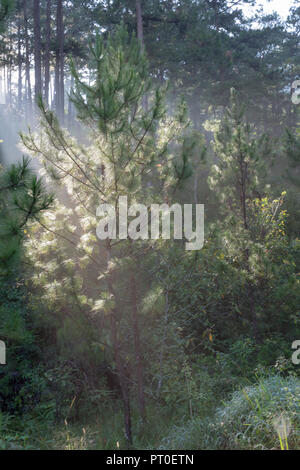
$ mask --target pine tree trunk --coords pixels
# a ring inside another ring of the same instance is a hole
[[[45,76],[44,91],[45,101],[48,106],[49,102],[49,95],[50,73],[50,46],[51,32],[50,34],[51,28],[51,0],[47,0],[46,13],[46,29],[45,36],[46,34],[45,51],[44,64],[45,72]]]
[[[7,70],[8,66],[6,64],[4,67],[3,74],[4,88],[5,100],[5,104],[9,103],[8,102],[8,89],[7,74]]]
[[[62,4],[61,6],[60,27],[59,48],[60,70],[60,97],[61,115],[61,119],[63,123],[64,117],[64,32],[63,11],[63,4],[62,0],[60,0]]]
[[[73,104],[71,100],[69,98],[68,105],[68,128],[71,129],[73,124]],[[70,88],[69,92],[71,95],[72,88],[73,90],[74,83],[74,79],[73,75],[71,75],[70,82]]]
[[[9,51],[10,51],[9,55],[9,59],[8,76],[8,91],[9,105],[11,108],[12,104],[12,49],[13,51],[12,42],[12,38],[10,38],[10,46]]]
[[[59,115],[60,107],[60,89],[59,85],[60,77],[59,69],[60,65],[59,54],[59,45],[60,27],[61,7],[62,5],[61,0],[57,0],[56,19],[56,40],[55,61],[55,85],[54,89],[55,97],[54,96],[55,104],[55,108],[57,115]]]
[[[124,418],[125,436],[127,440],[129,446],[132,445],[132,439],[131,418],[130,397],[129,392],[128,381],[125,370],[123,362],[120,354],[118,341],[117,336],[117,332],[116,323],[114,317],[114,313],[112,313],[111,318],[111,326],[112,330],[113,342],[115,354],[115,359],[116,365],[122,396],[124,411]]]
[[[18,59],[17,57],[18,65],[18,109],[21,110],[22,100],[22,65],[21,46],[21,36],[20,38],[21,32],[21,19],[19,16],[18,21]]]
[[[118,333],[116,316],[116,312],[112,311],[110,315],[110,327],[111,331],[115,362],[120,385],[123,403],[124,411],[124,417],[125,435],[129,446],[132,444],[131,414],[130,401],[130,397],[128,384],[128,380],[126,375],[125,368],[122,357],[121,357],[119,340],[118,339]],[[107,240],[106,247],[107,263],[109,263],[111,256],[111,249],[110,240]],[[110,293],[114,296],[113,280],[109,276],[108,281],[108,289]]]
[[[35,99],[42,94],[42,85],[41,64],[41,36],[40,13],[40,0],[34,0],[34,47],[35,69]]]
[[[63,121],[64,109],[64,36],[63,13],[63,4],[62,0],[57,0],[56,25],[56,32],[57,36],[56,38],[57,42],[56,55],[55,78],[55,99],[56,111],[61,121]]]
[[[55,58],[55,69],[54,88],[54,105],[57,115],[59,112],[59,105],[60,107],[59,100],[59,55],[58,48],[56,49]]]
[[[25,76],[26,86],[25,84],[26,90],[26,114],[27,120],[31,117],[32,113],[32,97],[31,90],[30,67],[30,52],[29,48],[28,27],[28,17],[27,0],[24,0],[24,19],[25,41]]]
[[[146,419],[145,404],[144,381],[143,361],[142,360],[141,346],[139,326],[138,317],[137,298],[136,285],[136,281],[134,273],[132,271],[130,282],[131,297],[132,309],[132,322],[134,341],[134,345],[136,364],[136,371],[138,394],[138,404],[141,418],[143,423],[144,423]]]
[[[142,51],[144,51],[145,46],[144,43],[143,22],[142,13],[141,2],[140,0],[136,0],[136,11],[137,31],[137,37],[140,42]],[[144,95],[142,101],[142,105],[146,112],[148,109],[148,99],[147,95]]]
[[[137,37],[141,44],[142,48],[143,49],[144,49],[144,45],[143,28],[143,24],[142,13],[141,4],[140,0],[137,0],[136,3],[136,9],[137,27]]]

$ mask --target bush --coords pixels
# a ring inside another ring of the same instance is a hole
[[[32,328],[32,324],[29,311],[27,305],[27,291],[23,280],[14,275],[6,279],[0,278],[0,338],[5,342],[7,350],[7,364],[0,369],[0,411],[11,413],[20,413],[35,407],[40,398],[44,384],[39,364],[38,353],[38,348]]]
[[[287,445],[291,449],[300,449],[300,380],[295,377],[283,378],[279,376],[270,376],[256,384],[234,392],[232,398],[221,408],[217,410],[214,417],[203,420],[199,418],[192,420],[186,425],[173,428],[169,435],[162,441],[159,448],[171,450],[202,449],[219,449],[280,449],[281,445],[286,449]],[[286,423],[288,431],[287,442],[283,439],[281,444],[278,434],[282,420]]]
[[[234,393],[232,398],[222,409],[218,410],[216,417],[216,423],[222,430],[222,434],[224,437],[224,447],[229,448],[265,449],[278,448],[279,446],[278,427],[277,423],[280,417],[286,420],[287,426],[290,427],[290,433],[288,437],[288,441],[290,448],[299,448],[300,428],[300,382],[298,378],[294,377],[290,377],[285,379],[279,376],[274,376],[262,380],[256,385],[247,387]]]

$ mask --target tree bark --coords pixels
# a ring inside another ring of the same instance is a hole
[[[8,77],[7,76],[8,88],[8,100],[10,108],[12,105],[12,61],[13,47],[12,38],[10,38],[9,45],[10,43],[9,54],[9,63],[7,71]]]
[[[55,105],[57,114],[62,122],[63,121],[64,109],[64,36],[63,13],[63,0],[57,0],[56,25],[56,55],[55,78]]]
[[[74,109],[72,101],[69,98],[68,105],[68,126],[69,130],[72,129],[73,123],[73,115]],[[70,88],[69,93],[71,94],[74,84],[74,78],[72,74],[71,73],[70,82]]]
[[[134,345],[136,364],[136,371],[138,394],[138,404],[141,418],[143,423],[145,422],[146,418],[145,404],[144,381],[143,365],[141,349],[140,332],[139,328],[138,313],[137,302],[136,281],[134,273],[132,271],[130,282],[131,292],[132,314],[132,322],[134,341]]]
[[[21,110],[22,100],[22,65],[21,46],[21,18],[19,15],[18,22],[18,54],[17,58],[18,66],[18,109]],[[18,7],[20,6],[19,4]]]
[[[63,10],[63,4],[62,0],[60,0],[62,4],[61,7],[60,27],[59,46],[60,71],[60,97],[61,115],[61,119],[63,123],[64,115],[64,63],[64,31]]]
[[[27,121],[32,114],[32,97],[31,90],[30,67],[30,52],[29,48],[28,27],[28,17],[27,0],[24,0],[24,20],[25,48],[25,78],[26,86],[25,84],[26,92],[26,113]]]
[[[54,91],[55,95],[54,100],[55,98],[55,109],[57,114],[59,114],[60,106],[60,94],[59,90],[60,90],[59,86],[60,76],[59,70],[60,64],[59,51],[59,47],[60,25],[60,19],[62,12],[61,10],[62,4],[61,0],[57,0],[56,19],[56,38],[55,59],[55,86]]]
[[[116,369],[119,380],[121,391],[124,410],[124,420],[125,434],[129,447],[132,443],[131,415],[130,401],[130,397],[128,383],[128,379],[126,373],[125,368],[121,354],[120,347],[120,343],[118,338],[118,334],[117,313],[114,309],[110,314],[110,326]],[[107,282],[108,289],[111,295],[115,298],[114,292],[113,281],[110,275]],[[111,258],[111,249],[110,240],[107,240],[106,247],[107,265]]]
[[[137,32],[137,37],[141,45],[141,49],[143,53],[145,49],[144,41],[143,20],[141,4],[141,0],[136,0],[136,12]],[[145,94],[142,99],[142,105],[146,112],[148,109],[148,98],[146,94]]]
[[[136,2],[136,9],[137,27],[137,37],[141,44],[142,49],[144,49],[144,41],[143,26],[143,22],[141,5],[141,1],[139,0],[138,0]]]
[[[40,12],[40,0],[34,0],[34,47],[35,69],[35,99],[42,94],[42,84],[41,63],[41,35]]]
[[[45,47],[44,66],[45,70],[44,95],[46,104],[48,105],[49,103],[49,95],[50,73],[50,55],[51,23],[51,0],[47,0],[46,13],[46,29],[45,34],[46,38]]]

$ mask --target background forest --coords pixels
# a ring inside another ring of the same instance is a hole
[[[257,6],[254,0],[109,0],[0,0],[0,340],[6,344],[6,364],[0,365],[0,449],[300,449],[300,354],[291,347],[300,337],[300,124],[299,120],[300,40],[300,5],[295,1],[285,21],[276,13],[267,15],[260,11],[245,15],[245,6]],[[104,202],[118,207],[118,197],[127,194],[129,203],[205,204],[205,241],[202,250],[187,251],[181,240],[97,239],[97,207]]]

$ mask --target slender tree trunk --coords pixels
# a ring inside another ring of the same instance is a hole
[[[49,103],[49,95],[50,73],[50,50],[51,28],[51,0],[47,0],[46,13],[46,29],[45,34],[46,38],[45,47],[44,66],[45,70],[44,95],[46,104],[48,105]]]
[[[60,27],[59,48],[60,70],[60,97],[61,115],[61,119],[63,123],[64,117],[64,65],[64,31],[63,10],[63,3],[62,1],[60,23],[61,23]]]
[[[40,0],[34,0],[34,47],[35,69],[35,101],[38,96],[42,94],[42,85],[41,62],[41,35],[40,12]]]
[[[27,0],[24,0],[24,16],[25,50],[25,79],[26,85],[25,83],[26,93],[26,113],[27,121],[32,114],[32,97],[31,90],[30,67],[30,52],[29,48],[28,27],[28,17]]]
[[[141,2],[142,1],[138,0],[136,2],[136,9],[137,27],[137,37],[141,44],[142,48],[143,50],[144,48],[144,43],[143,26],[142,11],[141,6]]]
[[[12,38],[10,38],[10,42],[9,57],[8,77],[8,87],[9,103],[10,108],[12,104],[12,48]]]
[[[115,319],[115,312],[112,312],[111,317],[111,328],[115,357],[116,367],[120,385],[122,396],[124,411],[124,418],[125,436],[129,446],[132,442],[131,416],[130,400],[130,396],[129,392],[128,381],[125,370],[122,358],[121,359],[119,344],[117,336],[117,327]]]
[[[73,124],[73,104],[71,100],[69,98],[68,105],[68,128],[71,129]],[[74,78],[72,74],[71,73],[70,84],[70,88],[69,93],[71,94],[74,84]]]
[[[246,230],[248,229],[247,214],[246,191],[246,187],[247,171],[247,164],[243,158],[241,158],[240,161],[240,197],[242,209],[242,214],[244,227]]]
[[[59,83],[60,77],[59,69],[60,65],[59,54],[59,42],[60,30],[59,32],[60,26],[61,7],[62,5],[61,0],[57,0],[56,19],[56,39],[55,60],[55,76],[54,91],[55,109],[57,114],[59,115],[60,103]]]
[[[128,383],[128,379],[125,370],[125,368],[121,354],[120,347],[120,342],[118,338],[118,328],[116,316],[117,313],[114,309],[110,314],[110,327],[111,331],[113,348],[114,352],[116,367],[120,385],[123,403],[124,411],[124,417],[125,435],[129,446],[132,444],[131,414],[130,401],[130,397]],[[109,263],[111,258],[111,249],[110,240],[107,240],[106,247],[107,263]],[[115,297],[114,293],[113,282],[112,278],[110,276],[108,279],[108,289],[110,293]]]
[[[168,287],[166,287],[165,300],[165,311],[164,324],[161,349],[159,357],[159,378],[157,388],[157,395],[159,396],[163,380],[163,362],[164,354],[166,347],[167,334],[169,315],[169,292]]]
[[[57,49],[55,54],[56,58],[55,63],[55,68],[54,87],[54,104],[57,115],[59,112],[59,56],[58,49]]]
[[[136,372],[138,392],[138,402],[140,414],[143,423],[145,422],[146,418],[145,404],[144,381],[143,361],[142,360],[141,346],[139,326],[138,315],[137,300],[136,281],[134,273],[132,271],[130,282],[131,297],[132,311],[132,322],[134,341],[134,345],[136,364]]]
[[[137,31],[137,37],[140,42],[142,51],[144,51],[145,47],[144,42],[143,21],[142,15],[141,0],[136,0],[136,11]],[[143,97],[142,101],[142,105],[145,110],[148,111],[148,98],[146,94]]]
[[[6,92],[6,103],[9,104],[9,58],[5,67],[5,82],[6,88],[5,86]]]
[[[5,104],[9,103],[8,102],[8,91],[7,70],[8,66],[6,65],[5,64],[3,72],[4,88],[5,100]]]
[[[55,86],[51,73],[50,74],[50,91],[49,102],[51,103],[51,107],[55,107],[55,93],[54,86]]]
[[[55,99],[56,111],[62,122],[63,121],[64,111],[64,35],[63,12],[63,0],[57,0],[56,25],[56,39],[57,43],[56,48],[56,55],[55,78]]]
[[[18,60],[17,58],[18,64],[18,107],[19,111],[21,110],[22,100],[22,65],[21,46],[21,17],[19,17],[18,20]]]

